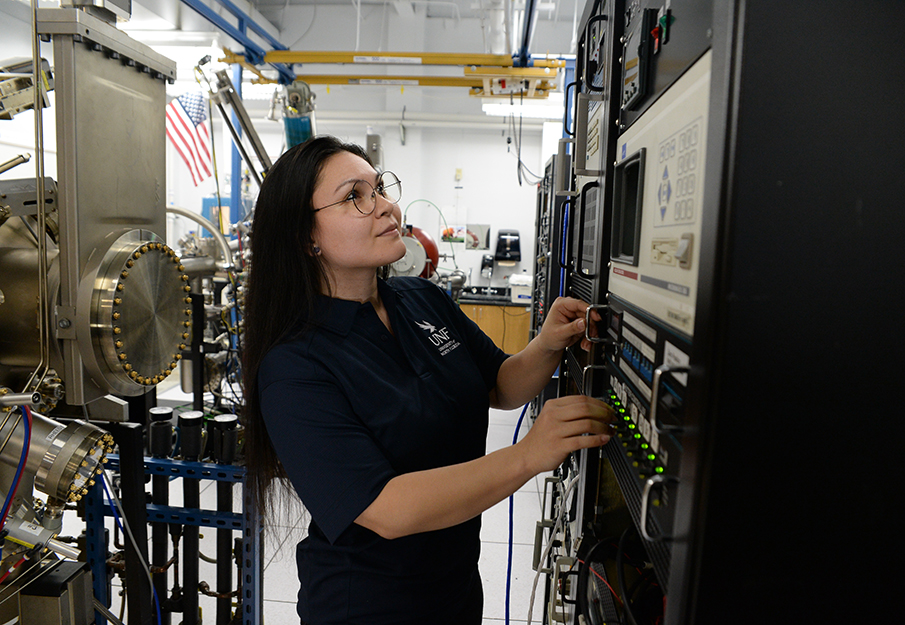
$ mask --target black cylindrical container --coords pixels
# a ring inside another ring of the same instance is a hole
[[[173,448],[173,426],[171,421],[173,412],[171,408],[157,407],[149,409],[149,422],[148,426],[149,434],[149,449],[150,455],[156,458],[165,458],[171,455]]]
[[[238,417],[234,414],[214,416],[212,452],[213,460],[220,464],[232,464],[236,457],[238,430]],[[217,594],[226,595],[232,591],[232,531],[228,529],[217,529]],[[217,510],[223,512],[232,512],[232,491],[233,483],[228,481],[217,481]],[[232,607],[230,598],[217,598],[216,625],[228,625],[232,620]]]
[[[179,415],[178,420],[180,432],[180,448],[183,459],[187,461],[198,461],[202,450],[203,414],[201,411],[187,411]]]
[[[232,464],[235,460],[237,452],[238,432],[237,428],[238,422],[238,417],[234,414],[225,414],[214,417],[214,427],[212,431],[213,439],[213,452],[212,456],[215,462],[222,464]]]
[[[173,447],[173,409],[168,407],[153,407],[148,410],[148,427],[149,453],[155,458],[166,458],[172,455]],[[168,560],[169,552],[167,523],[151,523],[152,541],[152,566],[163,567]],[[152,480],[152,503],[166,507],[169,502],[169,479],[167,475],[153,475]],[[168,595],[168,571],[165,569],[153,575],[155,592],[162,603]],[[171,613],[161,605],[161,625],[171,625]]]

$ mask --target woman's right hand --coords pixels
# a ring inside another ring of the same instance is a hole
[[[602,401],[582,395],[574,395],[547,401],[532,427],[524,438],[518,443],[522,448],[526,458],[535,475],[543,472],[555,470],[571,452],[581,449],[601,446],[609,441],[614,432],[610,424],[615,422],[616,416],[612,408]]]

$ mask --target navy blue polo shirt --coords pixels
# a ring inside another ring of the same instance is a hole
[[[395,475],[470,461],[485,454],[490,389],[494,388],[499,368],[507,356],[436,285],[418,278],[395,278],[377,283],[395,335],[383,325],[371,304],[321,297],[315,317],[317,327],[273,348],[265,357],[258,374],[261,408],[271,441],[298,494],[312,516],[308,535],[296,548],[300,582],[299,615],[313,625],[365,623],[369,624],[444,623],[479,586],[480,517],[450,528],[389,540],[353,523]]]

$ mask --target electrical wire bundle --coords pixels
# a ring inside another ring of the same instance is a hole
[[[119,529],[127,536],[140,560],[142,567],[150,585],[154,602],[156,613],[156,621],[157,625],[162,625],[162,620],[160,606],[160,602],[155,589],[149,565],[142,556],[142,552],[139,548],[138,544],[127,522],[123,509],[122,504],[110,485],[106,471],[102,471],[100,475],[102,479],[102,483],[103,489],[108,498],[115,522]],[[113,620],[113,615],[105,610],[104,612],[108,619]],[[95,602],[95,607],[98,607],[98,602]]]
[[[518,115],[518,128],[516,132],[515,123],[515,114],[509,114],[508,123],[511,136],[515,143],[515,154],[517,161],[517,175],[519,186],[522,186],[524,178],[529,176],[533,179],[528,181],[529,184],[538,184],[543,180],[543,176],[539,176],[528,169],[521,157],[522,131],[522,114]],[[524,91],[519,91],[519,104],[523,106],[524,96]],[[510,94],[510,105],[512,97]]]
[[[545,547],[540,560],[541,564],[547,562],[554,545],[559,542],[557,537],[562,528],[566,513],[570,506],[568,505],[569,497],[578,485],[579,477],[577,474],[565,487],[561,497],[561,504],[552,530],[550,535],[550,539]],[[529,602],[529,606],[527,618],[527,625],[531,625],[532,621],[533,610],[537,587],[543,566],[539,566],[534,578]]]
[[[658,625],[662,623],[664,610],[664,596],[638,536],[633,527],[628,527],[619,538],[607,537],[597,542],[579,558],[577,605],[579,618],[587,625]],[[612,582],[614,575],[616,579],[615,588]]]
[[[29,452],[32,426],[33,422],[31,412],[28,406],[22,406],[21,410],[24,417],[24,433],[22,453],[12,482],[12,486],[6,496],[0,515],[0,532],[5,528],[10,509],[12,502],[15,498],[27,460]],[[0,575],[0,585],[18,568],[23,565],[28,558],[27,554],[22,557]]]

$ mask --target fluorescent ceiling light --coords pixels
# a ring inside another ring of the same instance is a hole
[[[187,31],[152,29],[140,29],[130,28],[126,25],[121,25],[120,29],[134,39],[151,47],[162,46],[191,46],[210,47],[215,45],[219,42],[220,34],[213,31]]]
[[[275,84],[268,84],[244,82],[241,87],[243,101],[244,100],[271,100],[275,90],[279,88],[279,85]]]
[[[510,104],[510,99],[483,99],[482,108],[485,114],[493,116],[506,116],[513,115],[522,117],[555,120],[562,119],[564,111],[563,96],[562,92],[553,92],[544,100],[523,100],[521,103],[517,97],[513,97]]]

